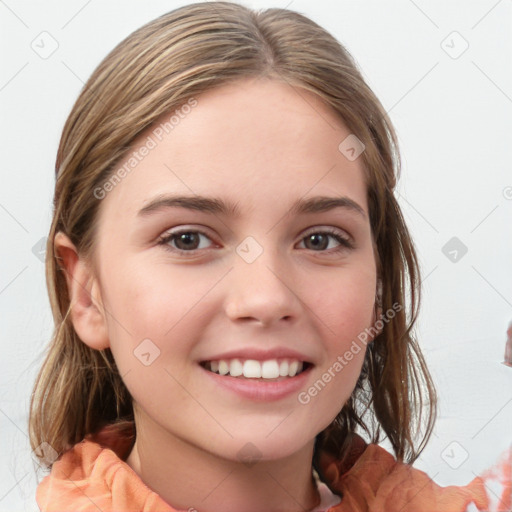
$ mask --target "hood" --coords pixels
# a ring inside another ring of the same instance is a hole
[[[482,476],[477,477],[465,486],[440,487],[425,473],[407,464],[397,462],[393,456],[377,444],[368,444],[359,436],[355,435],[351,448],[342,461],[322,451],[319,460],[321,477],[331,490],[343,498],[339,504],[329,508],[329,512],[464,512],[468,510],[505,511],[512,509],[512,447],[506,451],[498,464]],[[133,421],[107,426],[94,436],[89,436],[64,454],[54,463],[50,474],[43,479],[37,488],[36,499],[42,512],[53,512],[71,510],[75,512],[98,511],[177,512],[145,484],[124,460],[130,452],[135,439],[135,431]],[[492,482],[500,484],[500,488],[493,486],[495,498],[492,504],[486,493],[485,486]]]

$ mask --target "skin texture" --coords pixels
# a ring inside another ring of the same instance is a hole
[[[352,392],[363,364],[364,350],[360,350],[308,404],[301,404],[295,393],[273,402],[256,402],[216,386],[197,362],[240,347],[263,348],[287,347],[307,355],[314,365],[302,390],[307,390],[348,350],[358,334],[373,324],[377,279],[362,159],[348,160],[337,147],[351,133],[320,99],[306,90],[268,79],[246,79],[197,96],[198,104],[101,200],[94,262],[84,261],[64,234],[57,234],[56,247],[66,265],[73,306],[71,317],[81,341],[96,349],[111,348],[121,375],[134,400],[137,440],[127,462],[145,482],[175,508],[215,511],[300,511],[314,507],[319,499],[310,474],[315,436],[330,424]],[[212,195],[237,204],[241,216],[208,213],[173,207],[142,217],[136,213],[158,194]],[[365,215],[344,207],[317,213],[289,214],[293,201],[316,196],[347,197],[359,204]],[[160,355],[146,367],[133,353],[145,338],[157,347]],[[204,235],[180,244],[178,237],[164,245],[157,245],[163,235],[183,229],[203,231]],[[250,264],[235,250],[249,236],[263,252]],[[354,249],[344,248],[334,237],[307,237],[330,228],[353,243]],[[241,460],[240,450],[250,445],[258,460],[250,465]],[[136,151],[153,132],[149,129],[132,147]],[[175,250],[197,248],[181,255]]]

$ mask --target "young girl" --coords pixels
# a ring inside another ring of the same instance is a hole
[[[48,240],[47,279],[56,329],[33,394],[30,421],[32,449],[52,469],[36,490],[40,510],[261,512],[276,511],[424,511],[510,510],[510,457],[503,460],[502,471],[477,477],[465,487],[440,487],[412,465],[430,438],[435,419],[436,394],[421,352],[411,333],[419,305],[419,273],[415,251],[393,192],[400,166],[396,137],[384,109],[364,81],[347,51],[330,35],[306,17],[281,8],[256,12],[233,2],[203,2],[176,9],[134,32],[107,56],[86,84],[66,123],[58,152],[53,220]],[[394,457],[378,445],[383,431],[393,447]],[[495,485],[491,494],[486,487],[493,477]]]

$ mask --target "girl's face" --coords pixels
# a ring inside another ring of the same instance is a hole
[[[199,96],[171,120],[171,113],[140,137],[116,172],[121,181],[105,188],[110,190],[101,201],[95,263],[110,345],[121,375],[135,402],[136,420],[198,448],[234,461],[253,456],[266,460],[289,456],[313,441],[315,436],[331,423],[353,391],[363,363],[365,347],[356,352],[353,342],[374,320],[376,272],[362,158],[347,158],[338,146],[351,134],[334,113],[310,92],[274,81],[246,79]],[[268,379],[215,374],[208,367],[222,371],[263,371]],[[306,370],[298,376],[273,378],[276,371],[293,371],[296,359]]]

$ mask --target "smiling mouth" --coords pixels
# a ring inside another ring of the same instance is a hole
[[[266,381],[277,381],[292,378],[302,373],[313,366],[311,363],[294,359],[272,359],[263,361],[253,360],[229,359],[231,360],[224,360],[204,361],[200,363],[203,368],[213,373],[223,376],[233,377],[243,379],[248,379]]]

